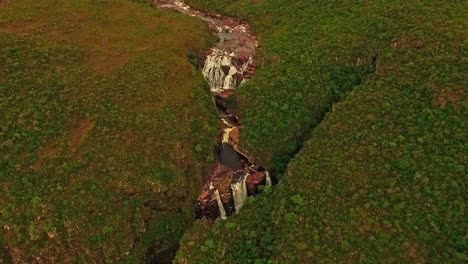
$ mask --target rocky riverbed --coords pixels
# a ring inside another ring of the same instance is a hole
[[[212,220],[220,217],[224,219],[230,215],[237,212],[242,208],[247,196],[257,194],[260,190],[259,186],[271,186],[272,182],[269,172],[262,166],[253,162],[245,150],[241,148],[239,141],[243,126],[236,114],[229,106],[229,102],[238,87],[250,79],[255,74],[255,56],[258,46],[258,41],[248,24],[236,19],[216,14],[207,14],[199,10],[193,9],[182,1],[176,0],[155,0],[154,5],[159,8],[177,11],[187,15],[197,17],[207,22],[210,30],[219,37],[219,42],[207,52],[204,61],[202,72],[211,89],[213,101],[219,115],[221,127],[220,132],[220,142],[216,148],[217,160],[211,173],[207,175],[205,184],[197,200],[197,216],[202,219]]]

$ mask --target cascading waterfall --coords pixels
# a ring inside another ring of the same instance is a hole
[[[234,128],[225,128],[223,133],[222,142],[223,143],[229,143],[230,133],[233,129]]]
[[[202,71],[205,78],[209,84],[213,92],[217,92],[217,89],[222,89],[224,86],[224,81],[226,78],[226,74],[223,69],[223,66],[231,68],[231,64],[230,57],[223,54],[223,52],[217,49],[213,49],[212,54],[207,56],[204,67]]]
[[[270,175],[268,171],[266,171],[265,174],[265,178],[266,182],[265,186],[267,187],[271,187],[272,185],[272,181]]]
[[[218,92],[230,89],[234,89],[240,84],[238,76],[242,76],[249,68],[252,63],[252,59],[250,58],[244,63],[237,67],[233,58],[237,56],[234,52],[228,53],[224,51],[214,48],[211,54],[207,56],[204,66],[202,71],[205,78],[209,84],[212,92]]]
[[[219,209],[220,214],[220,218],[224,220],[228,219],[227,218],[226,212],[223,204],[221,199],[219,191],[216,189],[214,192]]]
[[[217,204],[219,208],[220,218],[224,220],[228,219],[227,218],[226,212],[223,204],[221,198],[219,191],[216,189],[214,189],[214,187],[212,183],[210,185],[210,189],[214,190],[215,198],[217,202]]]
[[[233,194],[234,203],[235,211],[237,212],[241,209],[244,204],[248,194],[246,181],[249,175],[249,174],[244,175],[240,180],[235,183],[231,183],[231,187]]]
[[[239,211],[246,201],[249,189],[252,195],[256,193],[258,185],[265,184],[266,188],[272,185],[270,175],[261,165],[252,163],[248,155],[244,154],[239,141],[242,125],[235,113],[228,105],[229,97],[233,95],[234,90],[252,77],[255,69],[254,57],[258,46],[258,42],[249,25],[239,20],[219,15],[211,15],[192,8],[181,0],[153,0],[157,7],[175,10],[190,16],[194,16],[206,21],[210,30],[216,34],[220,41],[207,53],[202,72],[214,96],[213,100],[217,108],[223,123],[221,141],[217,150],[217,162],[216,167],[210,175],[197,201],[201,216],[212,220],[217,217],[215,206],[219,207],[219,216],[225,220],[227,216],[224,204],[228,205],[228,212],[232,213],[232,204],[234,204],[235,213]],[[216,182],[217,189],[212,185]],[[238,178],[239,174],[244,176]]]

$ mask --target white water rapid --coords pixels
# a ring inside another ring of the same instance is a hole
[[[217,202],[217,204],[219,208],[220,218],[224,220],[228,219],[227,218],[226,212],[223,204],[221,198],[219,191],[213,187],[212,182],[210,185],[210,189],[214,190],[215,198]]]
[[[270,175],[268,171],[266,171],[265,174],[266,183],[265,186],[267,187],[271,187],[272,185],[272,181]]]
[[[231,188],[233,193],[234,203],[236,213],[237,212],[241,209],[244,204],[248,194],[247,191],[247,186],[246,181],[249,175],[250,174],[246,174],[246,175],[236,182],[231,184]]]
[[[209,84],[212,92],[221,92],[224,90],[234,89],[240,85],[242,77],[249,69],[252,63],[251,57],[245,62],[240,65],[236,65],[234,58],[237,56],[234,52],[229,53],[216,48],[214,48],[211,54],[207,56],[202,72],[205,78]]]
[[[223,133],[222,142],[223,143],[229,143],[230,133],[233,129],[234,128],[227,127],[229,128],[225,128]]]

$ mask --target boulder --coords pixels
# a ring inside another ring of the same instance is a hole
[[[209,187],[209,183],[215,179],[218,178],[222,178],[226,175],[230,173],[233,173],[232,170],[218,162],[216,166],[213,170],[209,177],[209,180],[207,184]]]
[[[218,217],[219,217],[219,209],[216,201],[214,198],[214,194],[213,190],[209,190],[209,188],[204,188],[197,200],[197,208],[196,213],[198,218],[210,219],[214,219]]]
[[[266,180],[266,176],[265,172],[256,172],[251,174],[250,174],[246,181],[248,193],[250,195],[254,195],[258,193],[258,186],[263,185],[265,185]]]

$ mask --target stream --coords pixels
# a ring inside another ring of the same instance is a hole
[[[210,87],[214,104],[217,110],[220,120],[220,141],[215,150],[217,154],[217,160],[211,173],[207,175],[205,183],[197,200],[197,217],[202,219],[213,220],[219,217],[224,219],[240,210],[248,196],[257,194],[260,190],[260,186],[271,186],[272,182],[268,171],[260,165],[254,163],[245,150],[240,147],[239,140],[243,126],[235,112],[229,107],[229,103],[237,88],[251,78],[255,71],[255,56],[259,43],[248,24],[236,19],[215,14],[207,14],[193,8],[179,0],[155,0],[154,4],[157,8],[171,10],[202,19],[207,23],[210,31],[218,36],[219,42],[213,47],[207,51],[202,70],[203,75]]]

